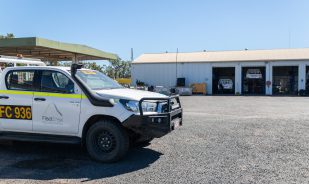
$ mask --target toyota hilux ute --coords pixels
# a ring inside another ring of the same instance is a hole
[[[38,66],[18,67],[9,67],[5,69],[0,77],[0,140],[34,141],[60,143],[71,143],[83,145],[87,150],[91,158],[98,161],[105,162],[113,162],[117,161],[125,156],[129,148],[129,146],[138,142],[149,142],[154,138],[162,137],[182,124],[182,108],[178,96],[166,96],[161,94],[124,88],[116,82],[98,71],[86,69],[82,69],[82,65],[78,64],[73,64],[71,68],[59,67]]]

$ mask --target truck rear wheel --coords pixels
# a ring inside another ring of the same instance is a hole
[[[120,126],[113,122],[109,120],[101,120],[96,123],[90,127],[87,133],[86,138],[86,147],[89,154],[94,160],[102,162],[114,162],[119,160],[124,157],[128,150],[129,146],[129,139],[125,131]]]

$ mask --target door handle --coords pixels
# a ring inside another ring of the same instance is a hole
[[[9,99],[9,96],[0,96],[0,99]]]
[[[44,98],[34,98],[35,101],[46,101],[46,99]]]

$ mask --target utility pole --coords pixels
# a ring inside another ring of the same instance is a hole
[[[177,64],[178,56],[178,49],[177,47],[176,56],[176,82],[177,84],[178,72],[178,68],[177,66],[178,62]]]
[[[133,56],[133,48],[131,48],[131,62],[132,62],[134,57]]]
[[[177,47],[176,56],[176,80],[177,82],[178,72],[177,62],[178,58],[178,49]]]

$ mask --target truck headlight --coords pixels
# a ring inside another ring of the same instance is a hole
[[[134,112],[139,112],[139,102],[137,101],[128,100],[120,99],[119,102],[128,110]],[[143,112],[156,112],[157,107],[157,103],[153,102],[142,102],[142,106]]]
[[[156,112],[157,107],[157,103],[153,102],[143,102],[142,105],[143,112]]]
[[[134,101],[121,99],[118,101],[128,110],[134,112],[139,112],[139,110],[138,106],[139,102],[138,101]]]

